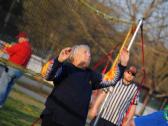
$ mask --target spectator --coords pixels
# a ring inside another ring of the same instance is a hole
[[[32,51],[31,50],[31,46],[29,42],[28,36],[25,32],[21,32],[15,37],[18,39],[18,43],[12,45],[12,46],[4,48],[4,52],[8,54],[9,58],[8,60],[13,63],[21,66],[26,67],[27,64],[31,56]],[[19,78],[22,74],[23,73],[19,70],[14,68],[8,67],[7,69],[2,72],[0,80],[0,106],[1,108],[4,104],[11,89],[15,82],[15,80]]]
[[[84,126],[86,121],[87,114],[92,90],[102,88],[113,85],[121,78],[124,69],[127,64],[129,57],[128,52],[124,50],[120,57],[121,63],[122,64],[119,64],[117,68],[117,72],[114,78],[110,80],[103,80],[103,78],[101,74],[93,72],[92,70],[88,68],[91,59],[90,48],[86,45],[77,45],[72,48],[66,48],[62,50],[58,57],[59,58],[55,58],[54,63],[48,75],[47,80],[53,81],[54,85],[54,87],[46,102],[46,107],[42,113],[41,116],[42,122],[42,126]],[[70,63],[64,61],[68,59],[69,59]]]
[[[107,105],[104,109],[104,110],[101,114],[100,118],[98,121],[96,126],[120,126],[122,123],[122,126],[130,126],[130,124],[132,120],[135,113],[138,97],[134,97],[137,95],[137,91],[138,87],[137,86],[133,81],[137,72],[136,68],[133,66],[129,67],[124,73],[124,74],[123,78],[118,81],[114,87],[109,89],[110,93],[109,97],[109,101]],[[103,90],[98,96],[89,112],[90,116],[91,117],[96,116],[98,110],[100,105],[105,97],[108,90]],[[127,116],[123,122],[123,120],[124,116],[130,105],[132,105],[131,108]],[[95,122],[95,119],[93,119],[90,125],[93,126]],[[131,103],[132,101],[132,104]]]

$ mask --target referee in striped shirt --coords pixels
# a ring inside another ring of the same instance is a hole
[[[109,101],[103,112],[102,112],[99,120],[98,121],[97,126],[121,126],[122,123],[122,126],[130,126],[132,122],[133,117],[135,113],[136,107],[138,101],[138,97],[134,97],[137,93],[138,89],[137,85],[133,81],[137,72],[136,67],[132,66],[128,68],[130,69],[125,70],[122,80],[121,78],[114,87],[110,87],[109,89],[110,93],[109,97]],[[100,102],[102,99],[102,95],[104,95],[104,98],[107,91],[104,90],[97,98],[96,101],[98,102]],[[128,109],[130,105],[132,105],[127,116],[127,118],[124,118]],[[93,126],[95,120],[94,118],[91,122],[90,126]],[[124,119],[126,121],[123,121],[123,117]],[[97,104],[96,102],[94,103]]]

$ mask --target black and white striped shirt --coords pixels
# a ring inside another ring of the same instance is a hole
[[[108,100],[109,102],[105,108],[101,116],[101,118],[103,118],[113,123],[113,124],[120,125],[127,110],[131,102],[134,98],[137,93],[138,88],[136,84],[134,83],[130,83],[132,84],[127,85],[123,83],[123,79],[121,79],[114,87],[110,87],[110,91],[109,100]],[[137,96],[133,104],[137,104],[138,98]]]

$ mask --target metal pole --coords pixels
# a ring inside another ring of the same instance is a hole
[[[94,126],[96,126],[100,117],[100,116],[102,112],[105,108],[108,102],[109,102],[109,98],[108,98],[110,94],[109,90],[108,92],[103,103],[97,116],[93,125]],[[143,22],[143,20],[142,18],[139,22],[138,26],[137,27],[131,40],[127,49],[129,52],[130,50],[130,49],[138,32],[139,29]]]
[[[132,45],[137,34],[139,29],[143,22],[143,19],[140,20],[138,25],[132,38],[127,49],[129,52]]]

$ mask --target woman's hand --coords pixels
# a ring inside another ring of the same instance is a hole
[[[129,53],[125,48],[121,51],[120,58],[121,65],[126,66],[127,66],[127,64],[129,60]]]
[[[69,58],[71,52],[71,48],[69,47],[62,49],[59,55],[58,60],[59,62],[63,62]]]

